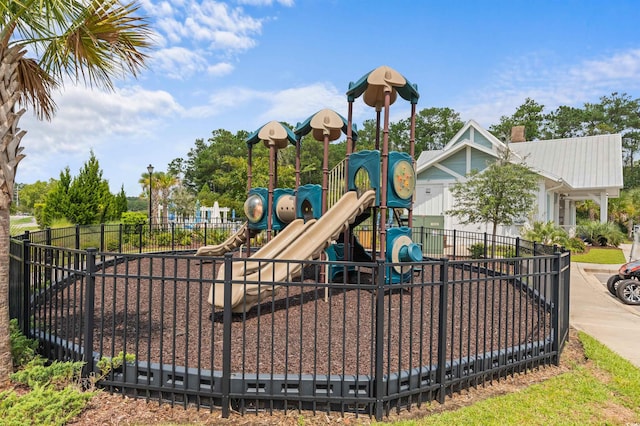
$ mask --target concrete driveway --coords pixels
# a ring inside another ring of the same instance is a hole
[[[592,336],[611,349],[640,368],[640,340],[638,336],[640,329],[640,306],[627,305],[611,294],[606,287],[606,281],[609,276],[616,273],[620,265],[603,265],[571,262],[570,314],[570,324],[577,329],[583,331]],[[627,253],[630,249],[630,245],[621,248]],[[629,259],[628,255],[624,258]]]

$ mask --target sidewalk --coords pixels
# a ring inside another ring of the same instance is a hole
[[[640,311],[635,307],[626,305],[610,294],[606,287],[593,274],[604,274],[611,275],[616,273],[620,265],[603,265],[571,262],[570,312],[570,324],[575,328],[585,332],[640,368],[640,340],[636,337],[640,329]],[[622,245],[622,249],[625,254],[625,259],[629,260],[630,245]]]

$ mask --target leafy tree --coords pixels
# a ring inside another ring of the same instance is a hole
[[[108,182],[102,178],[102,172],[98,161],[93,152],[91,151],[89,160],[84,164],[79,173],[72,181],[68,191],[69,203],[64,215],[74,224],[84,225],[104,222],[108,217],[109,210],[113,208],[114,202],[114,197],[110,192]]]
[[[554,111],[546,115],[542,134],[544,139],[555,139],[575,137],[579,137],[583,135],[583,123],[585,119],[585,111],[581,109],[567,106],[560,106]]]
[[[364,121],[361,126],[358,130],[358,138],[356,142],[357,150],[370,150],[375,149],[377,132],[376,127],[376,120],[370,119]],[[379,140],[382,145],[382,132],[380,131],[378,135]]]
[[[499,120],[499,124],[490,126],[489,131],[495,135],[499,139],[506,141],[511,141],[511,129],[515,126],[521,125],[525,126],[525,134],[527,140],[537,140],[541,135],[541,130],[544,123],[545,116],[542,112],[544,109],[544,105],[539,104],[530,98],[526,98],[524,104],[518,107],[513,115],[509,117],[505,116],[501,116]]]
[[[213,206],[216,200],[216,196],[210,189],[208,185],[203,185],[203,186],[199,193],[198,194],[197,199],[201,201],[200,202],[202,206],[211,207]]]
[[[245,142],[248,132],[240,131],[235,134],[223,129],[219,129],[212,132],[212,136],[206,142],[200,138],[195,141],[195,147],[188,152],[186,161],[173,160],[171,164],[173,169],[181,167],[184,174],[183,184],[195,194],[205,184],[212,185],[218,187],[218,176],[228,171],[229,167],[225,162],[226,157],[240,157],[247,158],[247,147]],[[254,157],[264,152],[267,150],[254,149]]]
[[[628,236],[631,237],[633,232],[633,226],[640,223],[640,188],[622,190],[619,197],[610,199],[608,205],[608,220],[616,223],[626,230]]]
[[[625,93],[614,92],[609,96],[604,96],[600,98],[604,119],[601,127],[611,133],[621,133],[623,138],[623,157],[624,163],[628,166],[633,165],[634,158],[640,149],[640,99],[633,99]]]
[[[127,211],[140,212],[146,211],[148,209],[148,205],[147,201],[143,198],[139,197],[127,197]]]
[[[128,211],[128,203],[126,194],[124,190],[124,186],[121,186],[120,192],[115,196],[113,212],[112,219],[120,219],[122,214]]]
[[[0,382],[7,381],[11,368],[9,334],[8,287],[9,283],[9,215],[18,163],[25,157],[20,143],[25,133],[19,126],[19,120],[29,106],[39,119],[49,119],[54,115],[56,107],[52,94],[67,76],[72,81],[83,81],[89,85],[112,89],[114,75],[136,75],[145,62],[144,50],[150,46],[149,37],[150,31],[142,18],[136,15],[139,6],[134,1],[122,5],[118,0],[27,0],[4,2],[0,12],[0,123],[3,123],[0,134],[0,221]]]
[[[69,193],[72,180],[69,167],[65,167],[65,169],[60,173],[60,177],[57,183],[47,195],[45,201],[42,211],[42,214],[37,214],[36,219],[40,227],[43,228],[50,226],[53,220],[60,218],[67,217],[68,212],[68,208],[70,204],[70,198]]]
[[[57,183],[56,179],[51,179],[47,182],[43,181],[37,181],[32,184],[23,184],[19,191],[20,211],[27,212],[32,212],[36,203],[43,203],[47,195]]]
[[[172,193],[171,198],[171,204],[176,216],[176,219],[186,220],[188,216],[192,214],[195,210],[196,202],[196,198],[187,188],[180,186],[175,189]]]
[[[416,115],[415,134],[415,152],[416,158],[423,150],[435,150],[442,149],[464,125],[458,113],[449,108],[442,108],[433,107],[420,110]],[[396,124],[392,124],[390,132],[394,140],[394,148],[408,153],[410,148],[410,118],[402,120]]]
[[[490,223],[492,227],[492,234],[494,242],[498,225],[512,225],[515,220],[527,216],[534,206],[537,183],[537,177],[523,161],[515,162],[511,150],[505,149],[500,154],[498,159],[481,172],[474,170],[467,177],[466,181],[456,182],[451,188],[451,193],[455,201],[454,208],[445,213],[459,218],[462,224],[481,223]],[[495,245],[493,243],[492,256],[495,255]]]

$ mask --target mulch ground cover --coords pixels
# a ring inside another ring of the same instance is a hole
[[[409,284],[390,286],[383,296],[382,317],[377,317],[377,293],[371,283],[377,280],[371,269],[361,268],[341,284],[319,284],[319,268],[307,267],[301,280],[280,287],[273,295],[244,313],[233,315],[231,334],[231,371],[243,374],[284,374],[289,373],[375,375],[375,351],[382,351],[384,373],[388,373],[437,364],[439,332],[446,331],[446,352],[448,361],[542,340],[550,331],[550,315],[530,291],[522,290],[513,280],[490,276],[478,270],[451,267],[447,273],[449,282],[447,304],[440,304],[440,265],[426,266],[414,272]],[[223,355],[223,324],[221,311],[214,309],[206,302],[210,286],[223,262],[208,262],[188,257],[163,258],[142,256],[101,269],[96,280],[94,327],[95,339],[94,350],[105,356],[115,356],[121,351],[134,354],[138,361],[182,366],[207,370],[221,370]],[[64,318],[56,324],[60,338],[80,325],[78,306],[70,306],[64,299],[80,291],[79,287],[59,295],[57,308]],[[446,309],[445,323],[439,324],[440,309]],[[375,338],[377,329],[382,333],[380,341]]]

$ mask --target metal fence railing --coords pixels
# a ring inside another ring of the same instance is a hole
[[[536,367],[557,363],[568,334],[569,253],[557,251],[545,255],[539,245],[525,254],[526,245],[510,246],[515,255],[491,258],[435,259],[416,263],[296,261],[246,259],[237,253],[219,257],[196,257],[188,253],[129,253],[60,247],[33,241],[30,234],[11,241],[10,310],[27,336],[39,340],[44,355],[53,360],[85,360],[85,374],[98,373],[98,362],[104,358],[124,357],[126,361],[98,382],[113,391],[185,405],[191,403],[203,407],[220,406],[224,417],[233,409],[246,413],[288,409],[351,412],[380,419],[394,410],[432,400],[442,401],[453,392]],[[463,241],[459,247],[486,242],[483,234],[442,233],[449,243]],[[263,295],[255,306],[228,303],[236,293],[245,301],[247,293]],[[389,284],[385,278],[393,267],[407,278],[403,284]],[[276,280],[269,272],[277,265],[291,271],[287,280]],[[260,272],[255,282],[233,271],[253,269]],[[208,302],[209,297],[223,296],[225,308],[213,308]],[[517,240],[504,240],[500,244],[508,245]],[[332,267],[344,273],[331,274]]]

